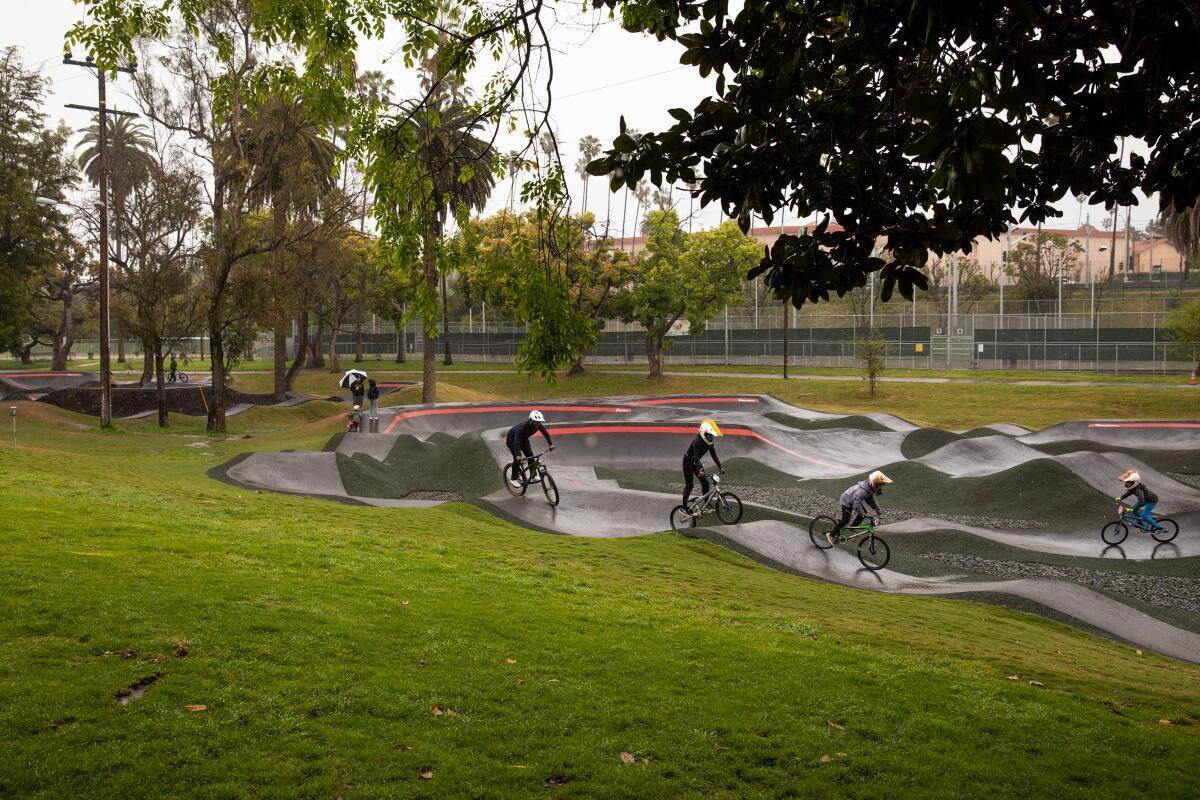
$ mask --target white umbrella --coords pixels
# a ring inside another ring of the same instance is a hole
[[[350,388],[353,383],[358,380],[366,380],[368,376],[366,372],[358,369],[349,369],[342,377],[339,382],[340,388]]]

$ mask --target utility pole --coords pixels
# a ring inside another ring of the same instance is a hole
[[[1127,211],[1125,227],[1124,259],[1123,266],[1123,270],[1126,274],[1125,280],[1128,280],[1128,274],[1131,268],[1130,258],[1131,238],[1131,207],[1127,206]]]
[[[112,424],[111,388],[112,380],[110,353],[110,294],[108,240],[109,175],[107,118],[109,114],[136,117],[134,113],[108,110],[106,99],[106,70],[97,65],[90,56],[84,61],[74,60],[68,52],[63,59],[64,64],[95,70],[98,78],[98,107],[67,104],[68,108],[93,112],[97,115],[99,139],[99,228],[100,350],[100,420],[102,428],[110,428]],[[134,73],[135,66],[113,68],[115,72]]]
[[[1115,253],[1116,231],[1118,222],[1119,206],[1114,199],[1111,240],[1110,247],[1109,281],[1113,278],[1115,273]],[[1123,165],[1123,157],[1125,142],[1125,137],[1122,137],[1120,146],[1119,167]]]
[[[1090,266],[1090,213],[1089,213],[1084,224],[1085,240],[1085,267],[1086,279],[1089,285],[1090,293],[1090,297],[1089,318],[1090,324],[1094,325],[1095,315],[1095,285]]]

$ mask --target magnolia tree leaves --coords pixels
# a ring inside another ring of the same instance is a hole
[[[665,131],[638,135],[626,130],[623,120],[610,149],[588,165],[589,174],[608,177],[613,190],[642,181],[697,182],[701,203],[717,203],[747,231],[755,214],[769,222],[786,205],[791,219],[822,218],[828,223],[800,236],[782,236],[754,273],[798,306],[850,291],[877,270],[883,297],[927,288],[921,271],[930,256],[970,249],[975,237],[998,236],[1016,222],[1038,223],[1058,214],[1051,205],[1069,192],[1095,203],[1133,203],[1136,189],[1183,209],[1193,207],[1200,189],[1200,19],[1188,4],[1103,0],[1047,5],[1018,0],[881,4],[864,0],[750,0],[734,9],[727,0],[593,0],[593,5],[619,10],[624,28],[676,40],[684,47],[680,61],[715,79],[715,92],[691,109],[670,109],[675,123]],[[1119,160],[1117,140],[1122,136],[1143,138],[1152,155]]]

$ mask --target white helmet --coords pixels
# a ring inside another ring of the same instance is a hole
[[[723,435],[718,425],[711,418],[707,418],[699,425],[699,433],[706,443],[712,444],[715,438]]]
[[[355,404],[353,407],[354,412],[355,411],[359,411],[360,410],[360,406],[359,404]]]
[[[539,423],[544,423],[545,419],[542,413],[538,410],[532,410],[529,415],[529,420]]]
[[[893,483],[894,482],[878,469],[869,474],[868,481],[869,485],[873,488],[880,488],[885,485]]]
[[[1124,482],[1125,488],[1132,489],[1141,483],[1141,478],[1139,473],[1133,470],[1128,470],[1120,476],[1120,480]]]

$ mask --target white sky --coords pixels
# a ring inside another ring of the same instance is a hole
[[[549,7],[558,16],[549,31],[555,49],[552,121],[557,133],[574,200],[574,208],[578,210],[583,182],[574,173],[579,138],[592,133],[607,146],[618,132],[618,117],[623,113],[629,126],[644,131],[665,129],[673,122],[666,110],[674,106],[690,109],[708,93],[708,85],[693,68],[679,65],[679,44],[628,33],[598,12],[581,11],[575,2]],[[0,45],[22,47],[26,64],[39,68],[53,82],[48,111],[49,120],[63,119],[71,126],[82,127],[88,120],[88,113],[63,108],[64,103],[96,104],[95,81],[87,70],[62,64],[63,34],[83,13],[71,0],[0,0],[0,16],[5,22]],[[396,82],[397,95],[403,98],[406,88],[415,87],[415,79],[398,58],[388,61],[396,42],[367,42],[360,50],[360,69],[380,69]],[[1057,204],[1065,216],[1048,226],[1074,227],[1089,212],[1096,228],[1109,213],[1100,206],[1084,207],[1070,197]],[[1133,226],[1144,227],[1157,213],[1156,199],[1132,208]],[[589,191],[589,209],[604,215],[604,180],[592,179]],[[110,89],[110,107],[133,110],[137,106],[115,86]],[[719,214],[717,208],[697,209],[697,228],[716,224]],[[498,185],[488,212],[506,205],[510,188],[506,182]],[[613,197],[613,225],[620,228],[622,194]],[[502,151],[514,148],[516,139],[497,142]],[[676,205],[684,216],[688,210],[686,198]],[[633,234],[632,201],[627,233]]]

